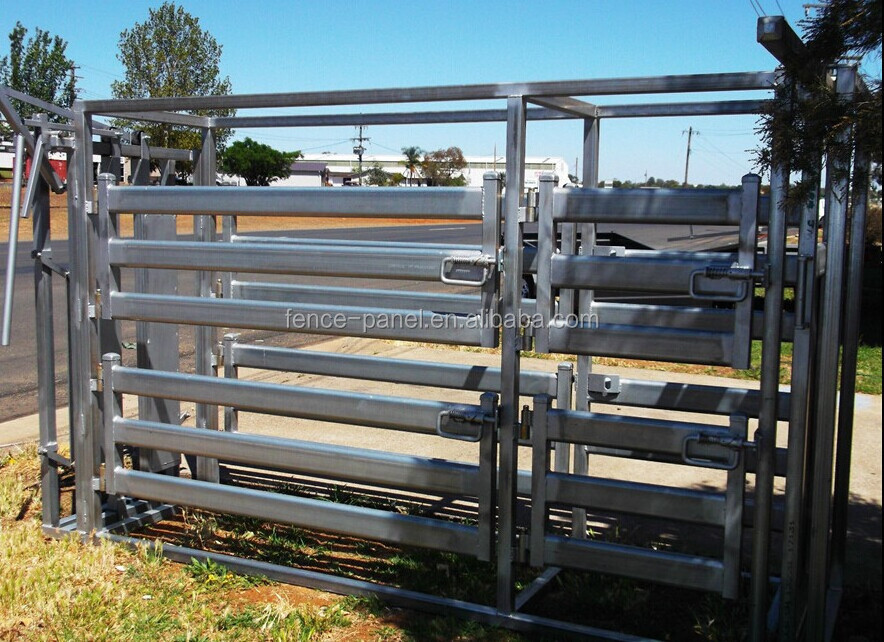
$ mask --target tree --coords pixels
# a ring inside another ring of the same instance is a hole
[[[289,176],[292,162],[302,156],[301,152],[281,152],[247,137],[242,141],[237,141],[231,144],[225,151],[221,159],[221,170],[228,173],[241,176],[249,186],[267,186],[274,178],[283,178]]]
[[[869,89],[868,93],[856,96],[854,101],[842,101],[826,81],[826,70],[840,60],[875,53],[880,61],[882,40],[882,0],[829,0],[814,17],[801,22],[808,56],[800,60],[790,60],[784,65],[786,74],[793,82],[779,84],[772,100],[759,121],[758,131],[763,144],[756,152],[756,160],[762,172],[774,167],[787,167],[793,175],[805,172],[812,179],[799,181],[790,189],[789,200],[794,203],[803,202],[818,182],[818,170],[822,156],[828,154],[836,167],[850,168],[855,148],[869,156],[880,186],[882,119],[881,78],[864,78]],[[842,168],[836,173],[846,174]]]
[[[421,167],[429,185],[436,186],[461,186],[466,185],[466,180],[462,173],[467,164],[461,149],[457,147],[448,147],[450,148],[428,152],[424,157]]]
[[[399,183],[394,181],[394,176],[384,170],[379,163],[376,162],[367,170],[363,174],[364,183],[368,185],[377,186],[389,186],[396,185]]]
[[[9,35],[10,47],[10,54],[0,59],[0,83],[13,89],[62,107],[70,107],[76,97],[74,69],[74,62],[65,55],[67,42],[58,36],[53,37],[47,32],[36,27],[34,35],[25,42],[27,29],[18,21]],[[42,110],[29,104],[13,99],[13,103],[20,116],[27,118]],[[59,116],[50,114],[50,119],[57,120]]]
[[[111,87],[114,97],[123,99],[186,96],[227,95],[232,92],[229,77],[221,77],[219,65],[222,48],[211,34],[200,27],[199,20],[172,2],[165,2],[157,9],[150,9],[148,20],[121,32],[117,57],[125,67],[125,79],[113,82]],[[159,123],[138,123],[137,127],[149,135],[153,146],[187,149],[198,148],[201,144],[201,133],[191,128]],[[217,130],[216,139],[220,155],[233,132],[229,130]],[[235,110],[198,110],[189,113],[206,116],[232,116]],[[184,172],[189,172],[191,168],[181,167]]]
[[[405,147],[401,150],[406,159],[405,162],[405,174],[408,180],[408,185],[412,185],[415,177],[419,172],[421,168],[421,157],[423,150],[417,146],[408,146],[410,147]]]

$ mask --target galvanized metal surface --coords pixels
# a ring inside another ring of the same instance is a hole
[[[96,530],[149,523],[168,514],[150,502],[200,507],[403,544],[424,546],[497,561],[495,607],[483,607],[279,567],[269,570],[280,578],[342,590],[369,591],[411,604],[453,610],[512,627],[615,639],[629,637],[518,613],[561,568],[588,569],[718,592],[730,599],[739,593],[747,470],[756,473],[752,635],[761,640],[767,621],[773,476],[785,472],[794,495],[787,507],[788,543],[783,573],[789,613],[796,613],[798,545],[810,543],[808,608],[819,604],[826,587],[828,497],[826,473],[811,476],[810,531],[795,511],[802,461],[808,460],[803,434],[816,421],[816,466],[831,468],[834,389],[828,390],[826,366],[840,346],[830,323],[844,275],[831,264],[843,256],[844,214],[831,204],[827,259],[808,269],[808,258],[818,252],[804,232],[798,260],[786,259],[784,241],[789,214],[780,205],[777,179],[770,200],[757,196],[758,177],[745,177],[743,190],[598,190],[599,125],[603,118],[748,113],[764,103],[750,100],[595,106],[575,96],[764,89],[774,86],[774,72],[740,74],[242,96],[79,102],[73,111],[75,136],[69,179],[71,406],[76,475],[75,528],[84,538]],[[506,99],[506,109],[372,114],[375,123],[507,121],[506,191],[499,176],[487,174],[482,188],[324,190],[300,188],[215,188],[215,127],[331,125],[354,121],[355,114],[207,118],[168,113],[198,108],[368,104],[489,99]],[[373,485],[472,497],[478,504],[475,527],[219,484],[221,460]],[[258,238],[237,235],[236,215],[416,217],[483,221],[482,247]],[[478,465],[239,433],[239,410],[476,441]],[[501,347],[500,367],[457,366],[364,356],[326,354],[253,345],[228,337],[219,348],[215,334],[219,326]],[[520,225],[527,120],[564,118],[584,119],[584,188],[556,189],[554,176],[541,179],[539,250],[523,250]],[[738,254],[596,253],[595,223],[607,221],[740,225]],[[587,509],[672,519],[721,529],[725,548],[718,559],[585,540]],[[637,381],[592,373],[592,354],[747,366],[751,338],[762,338],[764,355],[761,390]],[[476,403],[455,403],[239,380],[240,366],[487,393]],[[728,470],[723,491],[705,491],[589,476],[589,453]],[[196,126],[204,131],[201,150],[132,149],[109,138],[93,145],[97,112]],[[102,177],[97,202],[92,193],[92,149],[113,155],[100,165],[108,169],[123,155],[139,152],[144,170],[149,159],[196,160],[197,187],[122,187]],[[296,278],[303,275],[368,277],[474,284],[475,292],[419,292],[306,285]],[[594,290],[613,288],[738,299],[735,309],[594,302]],[[121,291],[120,270],[159,272],[197,268],[196,296],[180,296],[171,284],[139,282],[134,292]],[[533,343],[536,350],[578,354],[576,374],[564,363],[555,374],[520,372],[521,353]],[[196,374],[178,372],[177,345],[146,329],[195,325]],[[160,351],[131,368],[120,366],[118,325],[132,319],[143,329],[137,343]],[[691,413],[691,421],[615,416],[589,410],[592,403]],[[779,390],[779,342],[795,337],[797,370],[791,394]],[[125,445],[169,454],[170,475],[146,459],[126,468],[119,449]],[[545,569],[536,584],[516,595],[515,570],[527,559]],[[134,241],[115,238],[117,214],[136,213],[144,233]],[[194,241],[178,242],[168,222],[175,213],[196,216]],[[72,527],[51,497],[44,499],[46,531],[59,534]],[[811,284],[825,266],[826,286],[822,317],[805,314],[817,299]],[[571,511],[572,531],[552,530],[547,509],[553,504]],[[178,426],[177,400],[197,403],[197,428]],[[291,315],[344,315],[340,328],[309,321],[292,328]],[[521,297],[521,278],[526,269],[537,270],[537,303]],[[800,303],[794,315],[781,314],[782,289],[795,283]],[[294,281],[274,284],[238,279],[236,272],[283,274]],[[790,420],[789,453],[775,448],[776,423]],[[142,397],[139,418],[122,417],[122,395]],[[530,529],[524,534],[515,501],[530,492]],[[192,462],[193,481],[174,477],[179,450]],[[45,457],[43,494],[58,495],[57,476]],[[532,442],[532,471],[518,471],[519,445]],[[836,516],[844,514],[844,463],[837,470]],[[753,313],[751,295],[756,284],[766,289],[765,314]],[[55,428],[48,417],[41,419],[41,445],[51,451]],[[38,295],[41,328],[51,327],[52,301]],[[767,256],[757,255],[758,224],[769,223]],[[268,565],[216,556],[237,568],[256,572]],[[806,411],[814,373],[820,390],[816,413]],[[416,315],[417,329],[388,324],[404,313]],[[759,438],[747,442],[747,418],[759,418]],[[34,223],[47,253],[46,216]],[[704,422],[702,414],[729,417],[730,426]],[[35,204],[41,202],[50,176],[35,184]],[[173,404],[159,417],[144,409],[154,403]],[[38,254],[37,293],[48,291]],[[575,314],[597,319],[570,325],[564,320]],[[710,280],[726,273],[743,281]],[[42,381],[52,373],[41,360]],[[543,318],[536,328],[527,315]]]

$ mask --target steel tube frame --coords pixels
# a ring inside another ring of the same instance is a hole
[[[232,406],[243,410],[325,421],[391,429],[436,435],[440,412],[453,410],[469,415],[480,415],[481,408],[475,405],[423,400],[273,384],[256,383],[239,380],[227,381],[211,376],[152,371],[119,366],[114,368],[114,387],[117,392],[220,406]]]
[[[508,99],[514,96],[593,96],[623,94],[684,93],[702,92],[768,90],[774,86],[776,79],[774,72],[763,71],[654,77],[641,77],[589,80],[520,83],[501,83],[453,86],[382,89],[243,95],[82,101],[84,110],[94,114],[154,111],[229,109],[382,104],[500,99]]]
[[[415,102],[430,100],[469,100],[499,97],[507,98],[507,177],[509,185],[502,202],[504,237],[501,274],[494,274],[494,278],[503,277],[501,316],[515,318],[525,310],[514,275],[522,275],[521,233],[518,223],[522,188],[524,183],[525,122],[535,116],[554,117],[548,110],[527,110],[527,102],[532,100],[572,112],[566,116],[583,116],[585,124],[584,184],[592,188],[596,183],[599,117],[658,116],[709,113],[741,113],[752,108],[751,101],[733,101],[729,103],[671,103],[648,107],[625,105],[596,108],[595,117],[587,118],[586,107],[558,100],[563,95],[605,95],[617,93],[672,93],[694,91],[770,89],[775,79],[773,72],[672,77],[662,79],[617,79],[602,81],[586,81],[346,92],[287,94],[264,96],[217,97],[120,101],[90,101],[78,103],[74,111],[78,145],[71,163],[71,188],[76,196],[69,218],[73,276],[71,285],[72,349],[72,428],[77,454],[77,530],[83,537],[100,525],[105,517],[100,505],[99,480],[100,446],[114,435],[96,428],[96,410],[103,406],[105,418],[120,411],[112,395],[118,388],[105,391],[103,403],[97,403],[98,377],[96,351],[105,339],[95,315],[111,315],[104,320],[114,323],[119,319],[128,318],[177,323],[193,323],[203,327],[197,339],[197,375],[137,372],[109,363],[105,376],[115,375],[113,385],[124,391],[145,394],[144,385],[149,383],[147,394],[181,399],[183,390],[199,404],[228,406],[233,398],[237,407],[290,414],[294,411],[308,416],[328,419],[322,408],[330,398],[322,391],[309,391],[274,388],[237,381],[219,381],[210,375],[215,371],[210,357],[214,345],[213,328],[219,325],[247,327],[266,323],[262,320],[243,323],[230,323],[246,320],[246,300],[204,301],[212,292],[213,270],[245,270],[241,263],[209,265],[199,280],[200,299],[111,292],[98,298],[96,286],[101,281],[96,274],[104,265],[92,265],[89,249],[98,245],[98,226],[89,217],[97,211],[91,194],[92,176],[91,159],[93,130],[91,115],[98,112],[150,116],[152,111],[166,109],[188,109],[195,105],[250,106],[254,107]],[[143,215],[185,213],[198,216],[197,234],[207,246],[215,239],[215,215],[229,215],[231,224],[225,228],[225,241],[234,240],[236,214],[263,215],[363,215],[369,217],[410,216],[471,219],[489,221],[488,182],[484,190],[462,190],[460,195],[438,191],[432,195],[446,202],[427,206],[427,194],[397,190],[402,196],[366,199],[377,202],[367,206],[355,203],[355,199],[376,196],[371,190],[361,190],[359,194],[335,195],[335,202],[328,205],[326,192],[299,189],[300,202],[283,202],[296,194],[279,187],[269,191],[254,189],[247,191],[229,187],[222,191],[207,187],[181,189],[167,188],[106,188],[107,202],[112,213],[132,212]],[[500,436],[500,479],[495,491],[500,510],[497,556],[497,607],[485,613],[489,618],[510,623],[521,621],[525,616],[513,612],[522,602],[515,599],[513,566],[524,543],[516,534],[515,502],[517,493],[524,490],[529,477],[517,471],[516,464],[520,434],[529,427],[518,422],[519,397],[544,386],[549,393],[549,378],[520,375],[520,351],[526,347],[529,335],[521,325],[503,327],[501,367],[484,371],[478,381],[498,389],[502,397],[499,412]],[[725,388],[708,390],[703,387],[679,386],[677,390],[665,383],[662,390],[651,383],[622,381],[620,391],[615,395],[589,393],[588,382],[591,365],[588,356],[580,356],[577,383],[577,407],[587,416],[604,417],[588,411],[590,401],[640,404],[654,397],[656,407],[671,406],[683,410],[728,414],[733,408],[747,410],[761,415],[761,422],[775,422],[789,414],[783,407],[789,396],[771,388],[777,384],[768,380],[760,393]],[[563,427],[560,420],[570,409],[550,410],[549,440],[572,440],[576,444],[595,443],[601,433],[604,446],[634,449],[637,444],[663,456],[677,458],[682,448],[676,448],[677,435],[684,436],[690,430],[710,431],[716,435],[733,435],[733,429],[694,424],[660,427],[629,420],[625,423],[599,418],[599,431],[592,440]],[[142,484],[153,501],[165,501],[162,497],[187,504],[186,493],[195,492],[198,500],[221,509],[225,501],[244,499],[243,491],[223,487],[214,482],[190,481],[124,469],[110,465],[118,492],[127,492],[127,484]],[[610,550],[574,539],[550,540],[544,544],[543,558],[571,564],[587,551],[583,564],[596,568],[596,560],[626,560],[624,569],[636,576],[659,579],[652,566],[629,550]],[[402,400],[395,400],[395,404],[404,416],[397,420],[396,410],[372,403],[369,415],[378,410],[377,423],[389,427],[391,412],[395,423],[399,422],[403,429],[420,414],[418,432],[432,432],[441,409],[453,406],[440,403],[416,412],[414,400],[405,400],[407,408],[403,411]],[[687,563],[677,577],[691,585],[719,591],[727,573],[718,566]],[[559,492],[575,496],[593,484],[591,478],[570,476],[557,453],[556,470],[549,475],[550,496],[555,500]],[[213,161],[212,129],[228,122],[221,119],[206,119],[200,122],[204,130],[203,147],[198,156],[198,182],[213,186]],[[583,249],[589,259],[595,242],[593,224],[595,220],[579,209],[559,215],[557,222],[580,225]],[[239,292],[275,291],[282,297],[287,292],[309,294],[308,288],[234,282],[232,274],[223,276],[225,298],[239,287]],[[194,441],[194,449],[200,457],[216,458],[221,453],[208,444],[232,435],[210,433],[203,442]],[[279,298],[274,302],[248,300],[247,305],[253,318],[256,310],[268,314],[279,311],[286,300]],[[500,237],[489,224],[484,231],[482,253],[496,256]],[[770,222],[772,227],[771,246],[775,252],[780,226],[785,226],[786,212],[771,211]],[[781,295],[786,263],[774,258],[770,266]],[[764,333],[765,344],[777,344],[784,335],[779,325],[774,332],[765,318]],[[693,221],[696,215],[680,213],[676,208],[657,217],[662,221]],[[452,119],[469,116],[484,119],[504,115],[500,110],[492,112],[450,112]],[[578,476],[586,473],[586,449],[576,448],[574,471]],[[777,473],[768,453],[759,458],[760,478]],[[624,426],[647,432],[643,439],[623,443]],[[725,459],[724,452],[705,446],[690,455]],[[593,310],[591,292],[584,292],[578,303],[579,313]],[[496,457],[494,439],[489,439],[481,446],[483,460]],[[714,214],[714,220],[730,222],[733,217],[733,203],[724,205],[724,214]],[[365,410],[360,408],[358,423],[355,411],[347,417],[335,417],[333,421],[348,420],[365,426]],[[425,373],[428,383],[449,377],[442,370],[427,369]],[[266,126],[276,117],[237,120],[247,125]],[[481,298],[483,311],[497,302],[487,287]],[[200,427],[218,430],[207,417],[218,414],[214,409],[198,420]],[[355,400],[351,392],[331,401],[339,407]],[[445,341],[463,343],[464,334],[455,332],[441,337]],[[294,116],[288,125],[309,124],[311,116]],[[265,249],[274,243],[240,241],[236,243]],[[261,512],[277,514],[281,506],[262,504]],[[119,250],[126,242],[119,241],[107,246],[108,255]],[[408,117],[380,113],[377,118],[406,121]],[[676,323],[696,323],[689,314],[677,316]],[[487,406],[461,406],[471,412],[488,412]],[[488,539],[487,551],[491,546],[494,530],[486,531],[478,539]],[[174,312],[161,308],[168,303],[185,304]],[[769,528],[762,518],[761,525],[756,518],[756,531],[768,532]],[[321,305],[300,304],[300,309],[323,310]],[[167,424],[160,431],[191,431]],[[224,367],[235,373],[237,364],[232,358]],[[478,342],[488,343],[488,335],[469,336]],[[430,294],[428,300],[445,301],[445,295]],[[730,514],[733,502],[729,478],[728,502]],[[557,391],[561,397],[564,379],[559,376]],[[636,486],[631,488],[640,496],[646,489]],[[329,242],[323,249],[344,246]],[[396,247],[390,243],[386,250],[396,254]],[[160,254],[169,248],[158,246],[154,249]],[[231,354],[239,348],[231,343],[228,350]],[[821,515],[818,498],[814,515]],[[200,439],[197,430],[186,436]],[[575,512],[575,524],[580,524],[578,508]],[[734,530],[731,524],[731,534],[726,536],[732,544]],[[355,361],[342,368],[346,373],[348,367],[356,367]],[[408,532],[418,539],[418,528]],[[289,577],[302,575],[288,569]],[[292,243],[279,243],[290,251]],[[652,312],[649,308],[636,313],[640,315]],[[458,304],[477,297],[464,297]],[[501,218],[494,216],[494,223],[499,225]],[[327,118],[345,118],[351,115],[340,115]],[[207,478],[205,469],[197,476]],[[549,451],[544,466],[549,467]],[[718,506],[718,500],[710,500],[712,505]],[[485,487],[486,499],[492,496]],[[108,260],[107,267],[114,267],[114,263]],[[388,362],[383,368],[396,367]],[[365,312],[375,308],[357,308]],[[227,448],[228,442],[217,442]],[[524,419],[532,420],[529,412]],[[452,383],[459,379],[452,375]],[[248,566],[249,562],[236,562]]]
[[[24,171],[24,138],[19,134],[15,134],[15,140],[14,173],[13,178],[12,195],[8,235],[8,253],[6,265],[6,276],[4,294],[2,325],[0,332],[0,346],[8,346],[10,341],[12,321],[14,285],[17,251],[18,233],[21,214],[21,188]]]
[[[241,464],[267,466],[308,475],[328,477],[354,482],[403,488],[412,488],[420,491],[471,496],[476,494],[479,482],[479,469],[476,465],[347,447],[233,432],[211,432],[202,435],[194,428],[116,417],[113,426],[116,443],[149,448],[162,448],[173,442],[182,452]]]
[[[188,187],[120,187],[109,190],[109,207],[112,212],[201,215],[244,214],[251,216],[325,216],[334,215],[370,218],[440,218],[445,219],[482,220],[482,190],[478,188],[435,188],[431,190],[404,187],[393,191],[383,188],[364,187],[359,190],[341,190],[329,192],[326,188],[252,187],[229,187],[223,190],[197,185]]]
[[[372,338],[424,341],[449,344],[456,343],[479,346],[483,339],[483,329],[479,318],[436,313],[431,311],[352,307],[331,305],[316,305],[210,298],[124,293],[111,293],[109,304],[113,319],[183,324],[199,326],[269,330],[318,334],[333,336],[357,335]]]

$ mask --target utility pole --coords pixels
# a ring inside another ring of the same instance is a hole
[[[362,125],[358,125],[358,136],[350,140],[356,143],[353,148],[353,153],[357,155],[358,159],[358,185],[362,187],[362,173],[363,169],[362,165],[363,155],[366,149],[363,143],[371,140],[363,135],[365,127]]]
[[[691,148],[692,137],[694,133],[692,126],[685,132],[682,133],[688,133],[687,148],[686,152],[685,169],[685,173],[684,178],[683,187],[687,187],[688,183],[688,179],[689,163]]]
[[[688,136],[687,145],[685,165],[685,173],[683,187],[687,189],[688,181],[689,161],[690,157],[692,137],[694,133],[692,126],[691,125],[687,131]],[[693,224],[689,225],[689,238],[693,239],[694,235]]]

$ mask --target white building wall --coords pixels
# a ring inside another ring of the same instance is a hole
[[[559,178],[559,186],[568,183],[568,167],[566,161],[559,157],[526,157],[525,183],[527,188],[536,188],[539,184],[539,176],[544,173],[555,173]],[[341,175],[357,172],[358,162],[356,156],[351,154],[305,154],[300,161],[327,164],[332,182],[336,187],[342,183]],[[506,163],[504,157],[498,156],[496,160],[491,156],[465,156],[468,166],[463,172],[469,186],[482,186],[484,173],[491,171],[504,172]],[[407,176],[402,155],[363,155],[363,171],[377,163],[389,174],[400,173]],[[288,184],[281,181],[273,184],[278,185]]]

